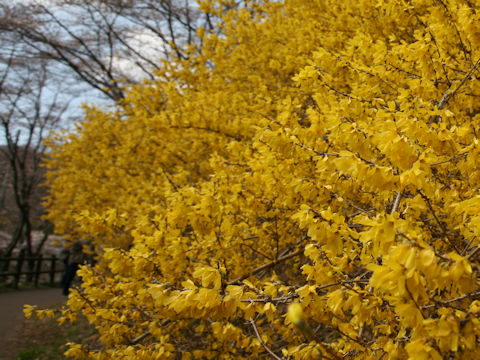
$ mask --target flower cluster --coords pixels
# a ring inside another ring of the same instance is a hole
[[[59,232],[92,239],[98,252],[98,265],[81,268],[82,287],[72,293],[60,322],[81,311],[98,330],[105,349],[89,349],[73,343],[66,354],[77,358],[194,359],[467,359],[478,358],[480,331],[479,235],[480,231],[480,117],[478,70],[480,63],[480,2],[476,0],[341,1],[329,0],[244,1],[221,13],[223,1],[202,1],[202,9],[222,18],[219,34],[199,32],[204,42],[185,59],[158,69],[156,80],[132,87],[127,98],[108,111],[87,107],[86,118],[75,134],[51,138],[49,216]]]

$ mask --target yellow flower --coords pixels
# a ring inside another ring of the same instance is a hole
[[[289,304],[287,314],[286,316],[288,320],[292,323],[296,325],[300,324],[303,320],[303,309],[300,303],[296,302]]]

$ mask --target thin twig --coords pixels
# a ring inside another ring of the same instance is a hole
[[[480,65],[480,59],[477,60],[477,61],[470,71],[463,79],[457,87],[451,93],[450,90],[451,86],[443,95],[441,99],[438,104],[437,108],[440,110],[445,106],[448,102],[458,91],[464,84],[476,71]]]
[[[410,290],[408,286],[408,284],[405,280],[405,288],[411,299],[416,307],[420,313],[423,319],[426,319],[424,313],[423,315],[422,309],[418,304]]]
[[[434,163],[430,164],[430,166],[435,166],[439,165],[453,161],[466,157],[468,154],[468,152],[465,153],[457,156],[455,156],[450,158],[450,159]]]
[[[254,299],[250,298],[242,300],[240,300],[240,302],[251,303],[285,303],[289,302],[289,301],[299,297],[298,293],[294,293],[289,295],[280,297],[272,298],[262,298],[264,299],[256,298]]]
[[[476,239],[476,235],[475,234],[472,238],[464,248],[461,253],[462,256],[464,256],[469,248],[472,242]]]
[[[286,303],[290,301],[299,297],[298,293],[292,293],[292,294],[274,298],[256,298],[254,299],[250,298],[239,301],[241,302],[252,303],[256,302],[263,303]],[[319,291],[330,287],[342,285],[345,286],[349,284],[360,283],[367,283],[370,281],[367,279],[352,279],[350,280],[340,281],[328,284],[317,286],[315,290]]]
[[[294,145],[310,151],[320,156],[328,156],[339,157],[339,154],[335,153],[331,153],[323,152],[318,151],[303,144],[299,143],[294,143]]]
[[[327,51],[327,52],[338,60],[345,63],[350,68],[359,72],[364,73],[370,76],[378,78],[380,81],[384,83],[392,89],[398,93],[398,90],[391,84],[376,74],[374,74],[366,70],[354,67],[348,60],[345,60],[339,56],[328,50]]]
[[[480,295],[480,292],[476,292],[472,293],[458,297],[453,299],[442,301],[437,301],[438,303],[443,304],[448,304],[454,302],[463,300],[467,298],[469,298],[476,297]]]
[[[276,355],[265,343],[261,337],[256,326],[255,322],[251,317],[249,320],[254,330],[256,336],[260,343],[264,348],[271,356],[273,359],[277,360],[281,360],[281,358]]]
[[[144,339],[149,336],[152,335],[149,329],[143,333],[135,338],[129,341],[130,345],[134,345],[137,344]],[[161,327],[167,325],[171,321],[168,319],[164,319],[161,323],[156,323]]]
[[[469,298],[480,296],[480,292],[476,292],[472,293],[455,298],[447,300],[436,300],[432,299],[436,304],[422,306],[422,309],[426,309],[434,307],[438,305],[447,305],[457,301],[460,301]]]
[[[96,308],[95,308],[90,300],[85,296],[81,290],[82,289],[76,288],[78,294],[89,306],[94,312],[96,312]]]
[[[417,192],[423,199],[427,205],[427,206],[431,212],[435,220],[441,229],[445,238],[447,239],[449,243],[454,249],[459,255],[461,253],[455,245],[453,241],[450,237],[447,230],[444,225],[438,218],[431,204],[430,200],[421,190],[417,190]]]
[[[421,248],[417,241],[416,240],[411,238],[401,231],[397,229],[396,234],[404,238],[410,242],[410,245],[419,248]],[[434,251],[436,257],[437,257],[448,263],[452,263],[453,261],[452,259],[445,256],[441,254],[433,248],[432,250]]]
[[[471,253],[466,257],[467,261],[469,259],[474,255],[480,250],[480,247],[476,247],[472,252],[473,253]]]
[[[351,207],[359,211],[368,215],[369,217],[374,216],[369,210],[366,210],[358,206],[347,200],[342,198],[345,203]],[[332,194],[336,197],[338,198],[341,197],[337,194],[333,192]]]
[[[150,331],[148,329],[147,331],[140,335],[130,341],[130,345],[134,345],[137,344],[145,338],[151,335]]]
[[[164,175],[175,191],[176,192],[180,191],[179,190],[179,188],[168,175],[166,171],[162,168],[161,169]]]
[[[368,283],[369,281],[369,279],[354,279],[350,280],[340,281],[324,285],[317,286],[316,289],[317,291],[322,290],[326,288],[333,287],[333,286],[349,284],[356,283]]]
[[[383,359],[384,356],[387,355],[387,352],[384,352],[384,353],[380,355],[380,357],[376,360],[380,360]]]
[[[402,195],[402,192],[398,192],[395,199],[391,212],[391,215],[395,212],[397,211]]]
[[[268,269],[274,266],[279,263],[299,255],[303,254],[304,250],[302,249],[286,255],[279,258],[274,261],[264,264],[256,268],[249,273],[241,276],[229,282],[228,285],[240,285],[242,281],[253,275],[254,275],[266,269]]]

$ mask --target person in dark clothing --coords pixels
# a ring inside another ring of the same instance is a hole
[[[77,240],[71,247],[69,256],[67,259],[68,263],[67,264],[65,273],[62,279],[63,295],[68,296],[70,287],[73,280],[79,267],[84,261],[83,244],[82,240]]]
[[[59,257],[59,259],[63,262],[64,266],[64,271],[62,275],[61,281],[60,283],[63,290],[67,274],[69,261],[70,253],[71,252],[67,249],[65,248],[60,252]]]

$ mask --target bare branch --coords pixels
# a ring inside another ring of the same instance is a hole
[[[436,222],[439,226],[444,236],[448,241],[450,245],[454,248],[457,253],[461,253],[455,245],[443,223],[439,220],[431,204],[430,200],[421,190],[417,190],[417,193],[423,198],[434,218]]]
[[[237,285],[241,284],[241,282],[249,277],[269,268],[273,267],[277,264],[297,256],[303,254],[304,250],[302,249],[280,257],[276,260],[262,265],[256,268],[249,273],[239,277],[229,282],[228,281],[228,285]]]
[[[480,59],[477,60],[477,61],[469,72],[462,80],[452,92],[451,90],[452,86],[448,87],[450,88],[444,93],[437,106],[437,107],[440,111],[448,102],[458,91],[465,83],[465,82],[471,78],[471,77],[477,70],[480,65]]]
[[[264,348],[271,356],[273,359],[277,360],[281,360],[280,356],[279,358],[271,349],[270,350],[263,340],[260,335],[256,326],[255,321],[251,318],[250,317],[249,321],[253,328],[256,336],[260,343]]]

